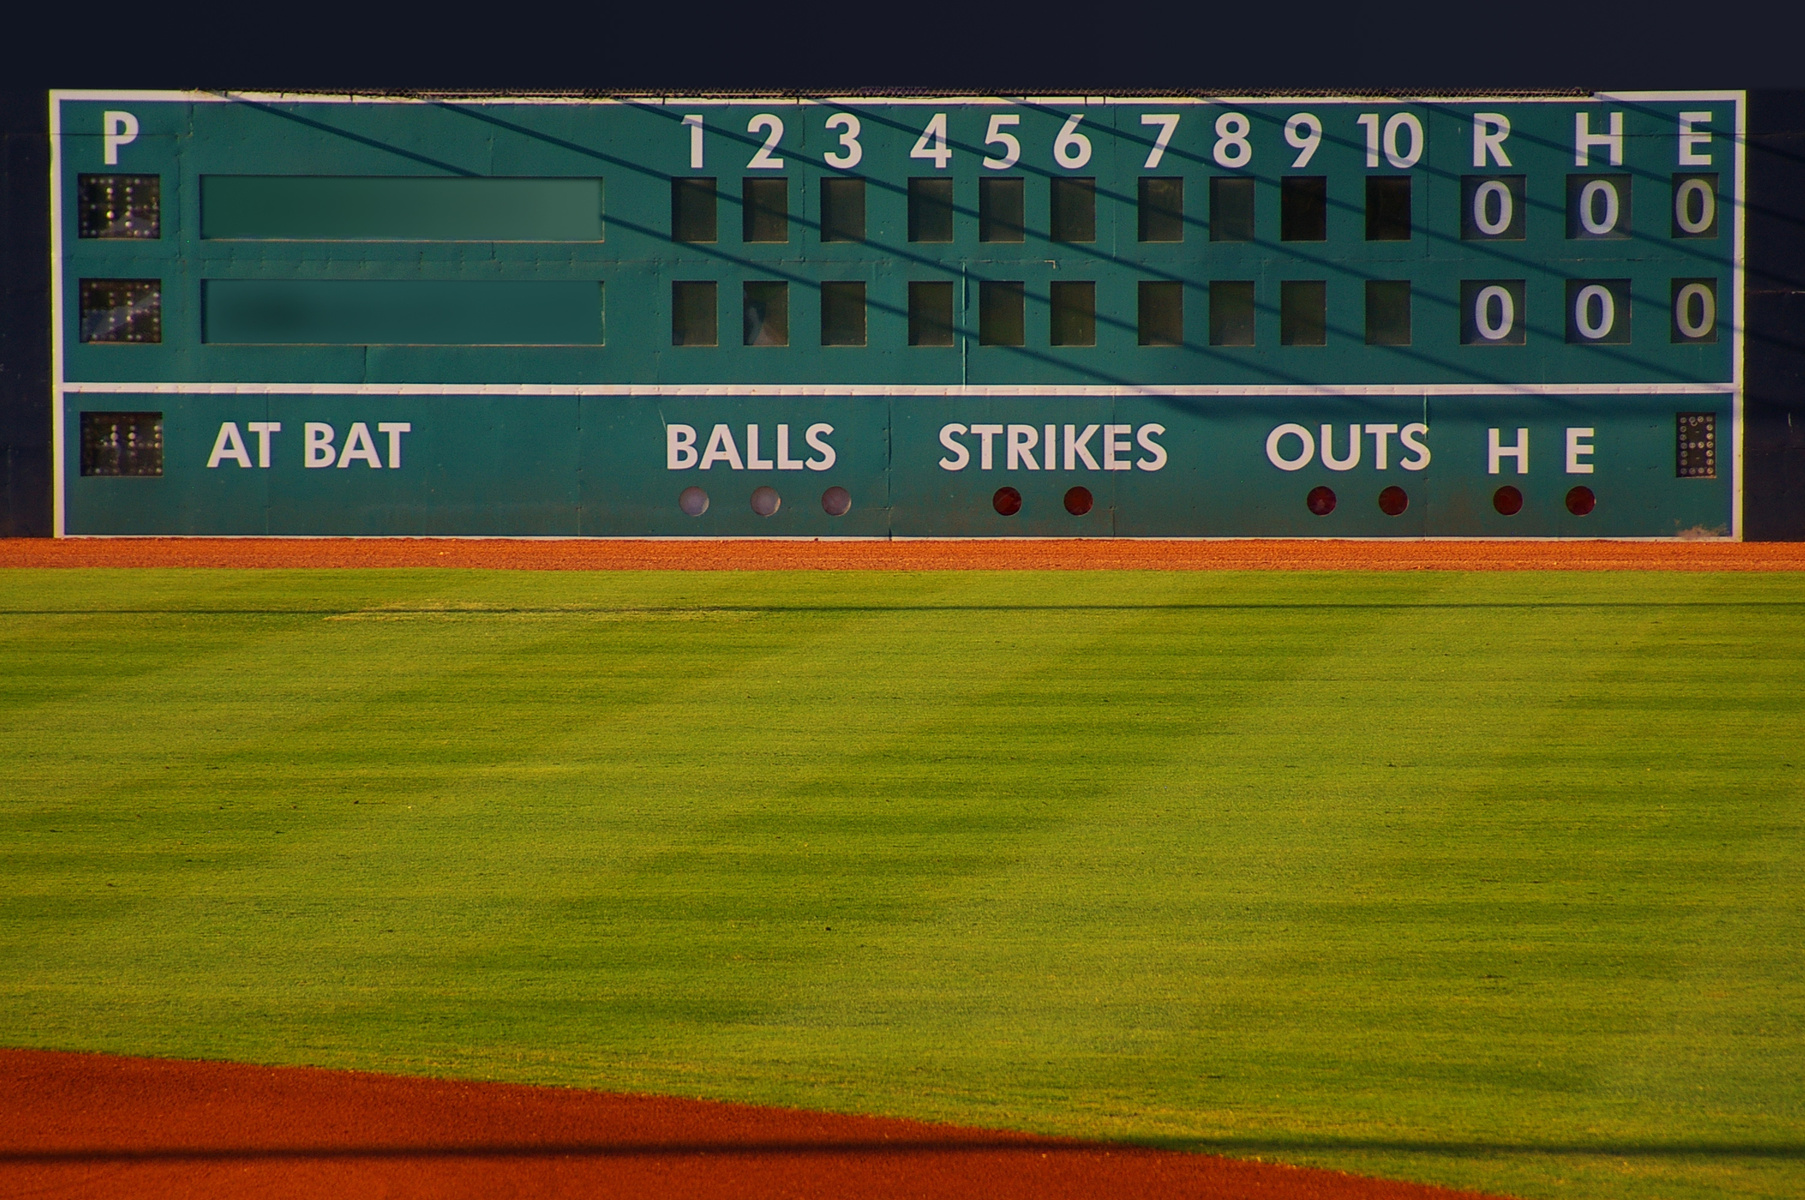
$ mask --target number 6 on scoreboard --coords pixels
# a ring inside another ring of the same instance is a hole
[[[1088,138],[1077,131],[1084,114],[1075,114],[1068,117],[1054,143],[1054,157],[1061,167],[1070,170],[1080,169],[1089,162],[1093,149]]]

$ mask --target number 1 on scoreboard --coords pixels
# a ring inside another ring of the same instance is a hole
[[[693,169],[702,169],[704,165],[704,143],[703,116],[699,114],[687,114],[682,119],[682,125],[689,129],[690,151],[689,166]]]

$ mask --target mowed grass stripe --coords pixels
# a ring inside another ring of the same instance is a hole
[[[1403,574],[233,572],[13,571],[0,576],[0,866],[0,1031],[14,1044],[340,1065],[673,1092],[1134,1138],[1541,1196],[1793,1196],[1805,1190],[1805,849],[1802,578],[1793,575]]]

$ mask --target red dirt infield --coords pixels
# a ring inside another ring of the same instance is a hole
[[[333,538],[75,538],[71,539],[0,539],[0,567],[252,567],[256,568],[443,567],[544,570],[913,570],[1029,569],[1264,570],[1578,570],[1805,571],[1805,543],[1743,543],[1712,541],[1284,540],[999,539],[943,541],[889,541]]]
[[[0,1196],[112,1198],[365,1197],[660,1197],[813,1200],[901,1197],[1067,1198],[1180,1197],[1249,1200],[1479,1200],[1478,1194],[1281,1165],[892,1119],[506,1084],[472,1083],[304,1068],[161,1060],[30,1050],[0,1050]]]

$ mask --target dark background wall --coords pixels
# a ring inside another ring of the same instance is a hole
[[[46,536],[51,534],[48,148],[46,99],[43,93],[0,93],[0,536]]]
[[[1750,540],[1805,540],[1805,91],[1758,91],[1751,98],[1749,129],[1749,190],[1746,256],[1748,262],[1745,376],[1745,537]]]

